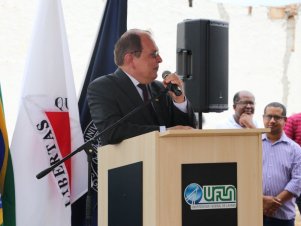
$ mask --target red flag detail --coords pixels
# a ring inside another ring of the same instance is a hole
[[[53,132],[57,141],[61,155],[63,158],[69,154],[71,153],[71,134],[70,129],[69,112],[46,112],[46,114],[49,120],[53,130]],[[65,163],[69,177],[70,187],[71,185],[71,162],[69,158]]]

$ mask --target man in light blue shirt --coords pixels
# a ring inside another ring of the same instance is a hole
[[[299,196],[301,192],[301,149],[299,145],[286,136],[283,130],[286,119],[286,107],[277,102],[272,102],[266,106],[264,110],[263,121],[265,128],[270,128],[271,131],[263,135],[262,139],[263,163],[263,226],[294,226],[295,216],[295,198]]]

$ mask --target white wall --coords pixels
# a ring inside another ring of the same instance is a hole
[[[267,15],[267,7],[255,7],[250,17],[247,12],[247,8],[236,5],[224,5],[226,12],[229,16],[229,104],[230,110],[222,113],[205,113],[205,122],[202,128],[213,128],[217,120],[223,120],[227,115],[232,113],[232,98],[234,93],[239,90],[246,89],[254,93],[256,97],[256,116],[260,122],[264,106],[268,103],[274,101],[287,102],[288,114],[301,111],[301,102],[299,98],[301,94],[300,86],[301,82],[301,50],[300,46],[301,40],[300,34],[301,28],[298,17],[296,21],[295,51],[291,55],[287,76],[289,80],[288,98],[284,95],[282,79],[284,68],[284,58],[286,51],[286,20],[270,20]],[[6,119],[9,136],[11,138],[17,115],[22,76],[36,10],[37,0],[18,1],[14,0],[1,0],[0,5],[0,80],[4,99]],[[192,9],[188,7],[188,0],[149,0],[145,1],[137,0],[128,0],[128,28],[137,28],[150,29],[153,33],[163,59],[159,73],[159,80],[162,72],[167,69],[172,71],[176,69],[176,24],[186,19],[195,19],[199,18],[223,20],[219,14],[217,3],[207,0],[194,0]],[[91,0],[87,1],[73,0],[62,0],[63,7],[76,88],[78,95],[80,91],[99,26],[105,4],[104,0]]]

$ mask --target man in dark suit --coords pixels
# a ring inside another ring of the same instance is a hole
[[[145,100],[162,93],[169,83],[176,85],[182,90],[182,94],[178,96],[171,91],[160,96],[151,104],[132,115],[128,119],[117,126],[107,131],[102,137],[102,145],[118,143],[125,139],[153,131],[162,131],[170,129],[191,129],[196,126],[196,123],[192,107],[185,96],[181,79],[174,73],[167,75],[163,82],[155,81],[159,65],[162,61],[155,43],[151,36],[150,32],[137,29],[133,29],[124,33],[117,42],[114,49],[115,62],[118,68],[113,74],[102,76],[96,79],[89,85],[88,92],[88,100],[91,116],[99,132],[110,126],[136,108],[142,105]]]

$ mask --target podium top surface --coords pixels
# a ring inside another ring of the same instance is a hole
[[[170,130],[160,133],[159,134],[160,137],[177,137],[181,136],[182,137],[188,136],[192,137],[196,136],[213,136],[211,135],[227,136],[231,135],[232,136],[250,135],[259,134],[265,133],[270,131],[270,129],[262,128],[258,129],[207,129],[201,130],[197,129],[187,130]]]

